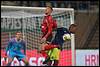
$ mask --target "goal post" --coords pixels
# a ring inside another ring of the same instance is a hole
[[[5,48],[6,44],[7,45],[9,38],[12,38],[14,36],[15,32],[20,31],[22,32],[24,36],[22,37],[26,40],[27,44],[26,48],[29,50],[38,49],[39,49],[40,44],[41,30],[40,25],[41,27],[41,23],[43,19],[45,7],[30,7],[14,6],[1,6],[1,37],[2,35],[1,40],[4,40],[1,43],[1,49]],[[58,27],[62,27],[69,28],[70,25],[73,24],[74,24],[74,9],[72,8],[53,8],[52,17],[53,15],[53,17],[57,22]],[[71,56],[72,60],[71,58],[72,66],[76,65],[75,64],[75,35],[73,34],[71,34],[72,38],[70,42],[69,43],[65,43],[63,47],[63,49],[66,49],[66,51],[68,47],[69,48],[71,49]],[[67,46],[67,44],[70,44],[70,46]],[[7,37],[4,36],[6,35]]]

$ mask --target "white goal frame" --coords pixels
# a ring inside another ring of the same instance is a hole
[[[34,10],[32,9],[40,10],[44,10],[46,8],[44,7],[30,7],[16,6],[1,6],[1,10],[3,7],[3,9],[7,9],[10,10],[8,9],[17,10],[26,10],[27,12],[27,10],[31,12]],[[71,34],[72,38],[71,40],[71,44],[72,56],[72,66],[75,66],[75,35],[73,34]],[[72,11],[72,16],[71,14],[72,18],[70,18],[71,20],[71,24],[74,24],[74,9],[72,8],[53,8],[54,11],[60,11],[61,9],[61,11],[65,10],[68,11],[68,10]],[[43,13],[40,11],[39,11],[39,12]]]

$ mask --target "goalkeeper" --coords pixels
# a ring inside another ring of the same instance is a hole
[[[26,41],[22,40],[22,33],[21,32],[17,32],[16,35],[16,37],[11,39],[8,44],[6,48],[6,54],[8,57],[8,62],[7,66],[10,66],[12,61],[13,61],[14,57],[15,57],[20,61],[24,60],[23,61],[27,64],[25,65],[28,65],[28,63],[26,59],[25,52],[26,48],[25,47],[25,42]],[[24,51],[24,53],[20,51],[23,49]]]

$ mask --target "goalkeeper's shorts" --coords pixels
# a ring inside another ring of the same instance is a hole
[[[50,60],[59,60],[60,53],[60,49],[56,48],[52,48],[54,49],[48,50],[48,53],[47,51],[49,58],[50,56]]]
[[[8,56],[13,59],[14,59],[15,56],[18,60],[21,60],[26,57],[25,56],[21,51],[9,51],[9,52]]]

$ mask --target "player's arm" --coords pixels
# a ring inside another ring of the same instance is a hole
[[[52,20],[53,22],[52,17],[50,17],[49,19],[48,17],[47,24],[48,28],[48,32],[47,33],[44,37],[47,39],[48,36],[52,33],[53,27]]]
[[[50,23],[48,27],[48,31],[47,34],[44,36],[47,40],[47,38],[52,32],[52,25]]]
[[[12,42],[10,40],[6,48],[6,55],[9,50],[10,48],[11,50]]]

